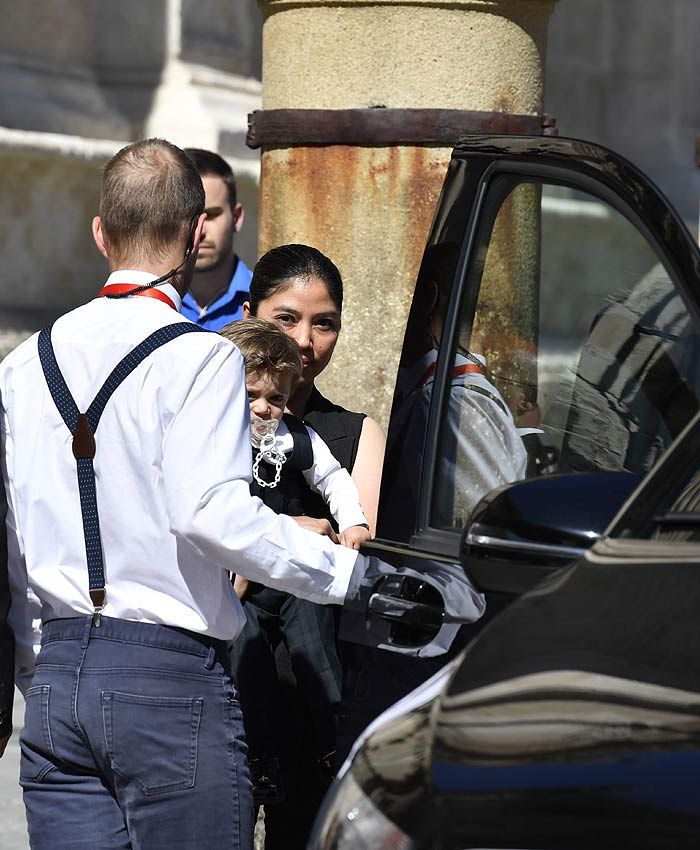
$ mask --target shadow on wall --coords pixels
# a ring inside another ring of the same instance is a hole
[[[143,137],[145,124],[151,112],[156,91],[168,60],[168,5],[166,0],[150,0],[146,4],[140,0],[122,0],[118,3],[106,3],[93,0],[91,4],[95,44],[93,64],[95,78],[109,113],[124,122],[124,131],[106,137],[132,140]],[[105,138],[104,130],[96,137]]]
[[[101,168],[112,153],[105,150],[91,155],[71,155],[62,150],[43,150],[0,146],[0,183],[3,187],[3,203],[0,207],[0,266],[3,270],[4,282],[0,295],[0,357],[4,355],[22,339],[65,311],[88,299],[98,288],[106,276],[107,266],[92,240],[91,221],[98,209]]]
[[[102,139],[127,139],[140,137],[166,62],[168,24],[166,0],[123,0],[119,4],[90,1],[78,4],[62,0],[43,5],[39,15],[35,4],[3,4],[3,27],[0,33],[0,58],[4,67],[0,83],[0,125],[8,128],[59,133],[73,136]]]

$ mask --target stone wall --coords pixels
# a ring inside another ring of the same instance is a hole
[[[691,228],[697,232],[700,173],[694,163],[694,138],[700,134],[700,100],[697,96],[697,82],[700,77],[700,53],[697,42],[700,25],[700,4],[695,0],[613,0],[559,0],[550,22],[545,84],[545,109],[556,117],[561,135],[584,138],[607,146],[626,156],[651,176],[682,214]]]
[[[50,0],[38,5],[0,0],[0,179],[3,190],[0,208],[0,356],[47,320],[89,298],[105,277],[106,266],[93,244],[89,224],[98,207],[100,169],[123,144],[148,136],[162,136],[181,146],[197,146],[216,150],[227,158],[238,176],[239,194],[247,210],[246,222],[237,242],[237,250],[249,265],[257,259],[258,156],[244,145],[248,114],[260,105],[261,19],[255,0],[125,0],[121,2]]]

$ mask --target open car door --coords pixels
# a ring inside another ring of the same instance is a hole
[[[397,377],[383,474],[377,537],[362,549],[375,559],[368,575],[357,577],[342,614],[341,638],[406,655],[437,658],[465,643],[484,623],[530,587],[575,562],[596,541],[700,407],[700,251],[678,215],[645,175],[624,159],[594,144],[561,138],[473,136],[455,148],[417,280]]]

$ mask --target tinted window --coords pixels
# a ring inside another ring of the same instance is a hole
[[[443,326],[463,244],[469,211],[469,202],[473,189],[468,183],[478,181],[478,174],[472,175],[464,161],[452,159],[433,225],[430,241],[420,268],[407,324],[398,372],[387,440],[378,523],[378,536],[405,542],[415,532],[426,443],[429,438],[429,416],[433,388],[432,377],[437,351],[443,338]],[[434,253],[440,257],[440,291],[436,290],[431,279],[432,271],[427,263]]]
[[[698,409],[700,350],[683,302],[652,246],[633,224],[602,199],[559,186],[517,181],[506,175],[492,181],[481,219],[477,244],[469,263],[455,337],[449,341],[451,374],[440,422],[438,462],[432,490],[431,525],[445,529],[462,529],[477,501],[493,487],[530,476],[566,472],[625,470],[644,474]],[[434,256],[423,286],[433,293],[434,313],[444,308],[440,296],[455,260],[452,246],[433,246]],[[426,352],[412,392],[428,394],[438,349],[449,342],[432,333],[432,350]]]

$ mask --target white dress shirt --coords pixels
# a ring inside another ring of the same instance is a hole
[[[106,582],[104,615],[129,620],[173,625],[222,639],[233,639],[243,626],[244,616],[229,579],[228,570],[317,602],[342,603],[358,553],[331,543],[328,538],[302,530],[292,518],[276,514],[250,495],[251,467],[249,413],[242,358],[233,343],[214,333],[191,333],[175,339],[153,352],[125,379],[108,401],[96,432],[95,474]],[[94,609],[89,597],[84,537],[71,435],[53,401],[42,373],[35,334],[0,363],[0,432],[8,506],[9,570],[13,601],[9,618],[17,640],[18,684],[26,686],[33,670],[31,593],[40,600],[42,620],[89,615]],[[57,362],[79,409],[84,412],[117,362],[159,327],[183,321],[183,316],[158,299],[134,296],[117,300],[98,297],[57,320],[51,333]],[[111,274],[108,283],[143,283],[154,279],[154,275],[130,271]],[[161,287],[179,308],[178,292],[167,284]]]
[[[301,473],[311,489],[320,495],[326,503],[341,532],[352,526],[368,524],[361,506],[357,489],[348,471],[341,466],[321,437],[309,426],[305,425],[310,438],[313,457],[312,465]],[[291,453],[294,447],[293,437],[284,420],[280,420],[276,435],[276,448],[283,453]]]

